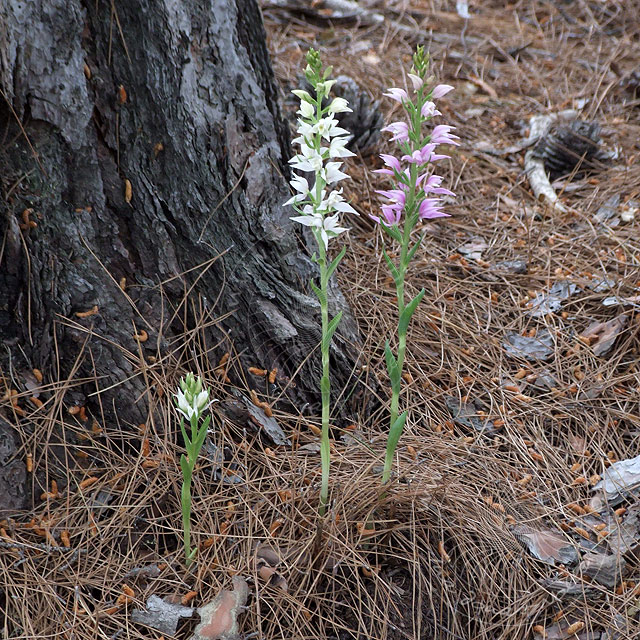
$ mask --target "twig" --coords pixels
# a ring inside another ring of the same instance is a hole
[[[525,171],[532,189],[537,200],[547,203],[559,211],[566,212],[566,208],[560,201],[550,182],[544,166],[544,160],[536,156],[534,148],[529,148],[525,155]],[[579,114],[574,110],[566,110],[558,113],[540,116],[532,116],[530,120],[530,132],[526,145],[532,145],[547,134],[553,124],[560,120],[572,120]]]

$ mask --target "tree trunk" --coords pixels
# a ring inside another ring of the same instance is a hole
[[[179,306],[187,289],[202,296],[201,321],[212,322],[208,368],[233,344],[244,365],[279,369],[279,376],[296,378],[289,390],[292,401],[317,409],[319,374],[315,366],[303,365],[320,338],[318,305],[307,284],[317,271],[289,218],[286,158],[290,155],[287,128],[281,118],[259,10],[255,0],[178,0],[174,2],[81,0],[5,0],[0,8],[0,121],[0,169],[3,191],[1,219],[5,228],[0,247],[0,336],[10,349],[0,356],[12,372],[40,368],[49,382],[70,374],[98,380],[82,389],[85,393],[99,391],[100,409],[130,423],[147,421],[149,408],[139,355],[149,364],[173,350],[173,338],[198,321],[187,305]],[[334,388],[345,388],[353,362],[351,346],[358,338],[352,318],[343,319],[333,358]],[[334,312],[345,303],[334,289]]]

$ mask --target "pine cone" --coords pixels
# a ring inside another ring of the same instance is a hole
[[[544,161],[545,168],[554,179],[560,176],[569,174],[578,166],[580,171],[596,169],[604,157],[599,146],[600,140],[600,127],[598,123],[575,120],[570,123],[552,128],[548,134],[540,138],[535,147],[535,155]]]

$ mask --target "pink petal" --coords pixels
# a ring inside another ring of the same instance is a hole
[[[431,94],[432,99],[437,99],[442,97],[454,89],[451,85],[442,84],[437,86],[433,89],[432,96]]]

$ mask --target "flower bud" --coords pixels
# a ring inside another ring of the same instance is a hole
[[[300,113],[303,118],[311,119],[315,114],[315,109],[313,105],[306,101],[302,101],[298,113]]]
[[[301,101],[305,101],[310,103],[314,102],[311,96],[307,91],[303,90],[293,90],[292,93],[298,97]]]
[[[329,112],[333,114],[343,112],[352,112],[352,109],[348,107],[348,102],[344,98],[336,97],[329,106]]]

